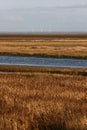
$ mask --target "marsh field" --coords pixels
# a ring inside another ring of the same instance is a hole
[[[53,34],[47,35],[40,34],[36,35],[35,34],[29,35],[16,35],[12,34],[14,35],[0,35],[0,54],[11,55],[25,55],[32,56],[30,55],[37,56],[51,57],[55,57],[78,58],[87,58],[87,35],[85,34],[64,34],[66,35],[62,34],[58,35],[57,34],[51,35]]]
[[[29,66],[31,67],[22,66],[0,65],[0,130],[87,130],[87,69],[67,68],[61,68],[41,67],[35,67]],[[30,55],[54,57],[66,57],[83,58],[87,58],[87,35],[82,35],[56,35],[49,36],[37,35],[39,36],[34,35],[31,37],[26,35],[26,37],[14,35],[0,35],[0,54],[7,55]]]

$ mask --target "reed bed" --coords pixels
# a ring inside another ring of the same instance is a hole
[[[27,72],[27,73],[15,71],[13,72],[0,72],[0,129],[3,130],[86,130],[87,128],[87,76],[84,76],[79,73],[78,76],[75,74],[52,73],[32,72]]]
[[[70,69],[66,68],[36,67],[13,66],[0,65],[0,130],[87,130],[87,69]],[[79,35],[30,35],[32,36],[26,35],[16,35],[0,35],[0,54],[7,55],[23,55],[23,56],[27,55],[31,55],[51,57],[64,57],[83,58],[87,58],[87,35],[77,34]]]
[[[82,58],[87,59],[87,39],[65,39],[61,38],[63,39],[38,39],[40,40],[35,39],[27,40],[28,39],[21,40],[17,40],[11,41],[11,39],[6,41],[0,41],[0,54],[5,55],[19,55],[26,56],[24,55],[31,56],[36,56],[53,57],[58,57],[75,58]]]

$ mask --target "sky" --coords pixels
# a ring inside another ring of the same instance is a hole
[[[4,0],[0,0],[0,32],[26,32],[58,32],[62,33],[73,32],[83,32],[83,33],[87,32],[87,0]]]
[[[2,0],[4,1],[0,0],[0,7],[1,9],[16,8],[21,8],[19,7],[23,8],[21,7],[26,8],[33,8],[31,7],[35,8],[33,7],[45,6],[49,7],[49,6],[53,7],[51,6],[76,6],[74,5],[80,6],[78,5],[82,6],[87,5],[87,0]]]

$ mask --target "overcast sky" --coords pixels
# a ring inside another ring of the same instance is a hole
[[[69,6],[80,5],[84,6],[82,5],[87,5],[87,0],[0,0],[0,8],[4,9],[11,8],[18,8],[23,7],[28,8],[42,6]]]
[[[87,0],[0,0],[0,32],[37,32],[41,31],[56,32],[87,32]]]

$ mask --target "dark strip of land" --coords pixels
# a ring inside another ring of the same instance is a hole
[[[4,40],[8,41],[6,40],[10,41],[9,40],[15,41],[13,40],[33,40],[31,39],[35,40],[33,39],[41,40],[39,39],[46,40],[51,40],[56,38],[57,39],[87,39],[87,34],[0,34],[0,41],[6,41]]]
[[[25,67],[27,66],[22,66],[8,65],[0,65],[0,72],[16,72],[28,74],[29,73],[38,73],[36,74],[40,73],[47,74],[45,73],[50,74],[57,74],[72,75],[78,75],[87,76],[87,69],[78,69],[80,68],[76,69],[78,68],[74,69],[76,68],[72,69],[71,67],[71,69],[65,68],[60,68],[46,67],[38,67],[40,66],[36,67],[29,66]]]

